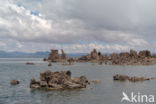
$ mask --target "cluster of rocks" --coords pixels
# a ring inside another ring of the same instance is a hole
[[[99,52],[98,53],[96,49],[93,49],[93,51],[91,51],[91,53],[87,55],[81,56],[81,57],[77,59],[77,61],[82,62],[86,62],[93,61],[91,62],[98,61],[99,61],[103,59],[103,55]]]
[[[58,62],[63,62],[67,60],[67,57],[64,51],[65,50],[61,50],[62,54],[60,56],[58,50],[53,50],[52,48],[50,55],[49,53],[48,59],[44,59],[44,61]]]
[[[38,89],[43,88],[50,90],[63,89],[71,89],[86,88],[87,84],[89,83],[86,77],[85,76],[75,77],[71,77],[71,73],[72,75],[71,71],[62,71],[52,72],[49,70],[46,71],[42,73],[40,73],[40,79],[38,80],[32,79],[30,83],[30,88],[34,89]]]
[[[95,48],[90,54],[83,56],[81,56],[81,57],[77,59],[77,61],[82,62],[98,62],[100,66],[104,61],[105,64],[109,64],[107,63],[114,65],[151,65],[152,63],[151,59],[150,61],[151,55],[150,51],[146,50],[140,51],[138,54],[136,51],[132,50],[129,51],[131,52],[129,52],[113,53],[109,55],[105,54],[107,55],[102,55],[101,52],[97,52]]]
[[[46,59],[44,59],[44,61],[55,62],[63,62],[62,66],[63,65],[74,65],[72,64],[76,61],[77,62],[96,62],[100,64],[98,65],[102,65],[103,63],[113,65],[150,65],[155,64],[156,62],[151,59],[151,52],[147,50],[145,50],[138,52],[134,50],[130,50],[130,52],[113,53],[109,55],[105,54],[106,55],[102,55],[101,52],[97,52],[96,48],[95,50],[94,48],[92,52],[91,50],[91,53],[87,54],[88,55],[81,56],[78,58],[67,58],[67,57],[66,53],[62,50],[62,54],[60,56],[58,50],[53,50],[52,48],[50,55],[49,53],[49,57]],[[154,61],[155,63],[153,63]],[[50,64],[49,65],[50,67]]]
[[[136,51],[132,50],[129,51],[131,52],[122,52],[118,54],[114,53],[110,55],[110,59],[112,63],[112,65],[149,65],[153,63],[150,61],[151,55],[150,51],[146,50],[140,51],[138,54]]]
[[[48,66],[52,66],[51,62],[63,62],[62,66],[63,65],[73,65],[74,61],[75,63],[75,58],[70,57],[72,58],[68,58],[65,52],[63,51],[65,50],[61,50],[62,54],[60,55],[58,51],[59,50],[54,50],[52,49],[50,54],[49,55],[47,59],[45,58],[44,57],[43,61],[48,61],[49,62]]]
[[[113,76],[113,79],[117,81],[127,81],[127,80],[131,82],[140,82],[138,81],[142,82],[140,81],[145,81],[153,79],[154,79],[156,78],[151,78],[139,77],[135,77],[137,76],[130,77],[126,75],[122,75],[116,74],[118,75]]]

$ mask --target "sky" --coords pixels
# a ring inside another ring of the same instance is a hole
[[[63,49],[69,53],[84,53],[89,52],[94,48],[102,52],[114,52],[129,51],[131,48],[138,51],[147,49],[153,52],[156,52],[156,12],[155,14],[156,6],[156,0],[0,0],[0,50],[9,51],[35,52],[38,51],[48,51],[51,49]]]

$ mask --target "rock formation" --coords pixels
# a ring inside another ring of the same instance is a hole
[[[133,58],[138,58],[138,56],[137,51],[133,50],[130,50],[130,56]]]
[[[113,77],[114,80],[124,81],[129,79],[129,76],[123,75],[118,75],[118,74],[114,76]]]
[[[152,63],[153,62],[149,60],[151,55],[150,53],[151,52],[147,50],[141,51],[140,51],[138,55],[137,52],[133,50],[130,50],[129,54],[128,52],[122,52],[118,54],[116,53],[111,54],[110,56],[111,56],[110,60],[113,66],[114,65],[151,65]]]
[[[86,87],[88,83],[88,81],[86,77],[85,76],[75,77],[71,77],[71,73],[72,75],[71,71],[64,71],[56,72],[52,72],[49,70],[46,71],[42,73],[40,73],[40,79],[38,80],[32,79],[30,83],[30,88],[35,89],[43,88],[51,90],[62,89],[73,89],[82,88],[86,88]]]
[[[144,81],[151,80],[152,78],[138,77],[135,76],[131,77],[130,77],[126,75],[122,75],[116,74],[118,75],[113,76],[113,79],[117,81],[126,81],[127,80],[131,82],[135,82]]]
[[[144,50],[139,52],[139,56],[143,58],[147,57],[151,57],[151,52],[147,50]]]
[[[73,65],[73,64],[75,60],[72,58],[70,58],[66,61],[68,61],[69,65]]]
[[[51,50],[51,54],[50,52],[48,59],[49,60],[53,62],[57,62],[60,58],[58,52],[58,50]]]
[[[66,55],[63,49],[61,50],[62,52],[61,58],[63,59],[67,59]]]
[[[15,79],[11,80],[10,83],[12,85],[16,85],[20,83],[21,82]]]
[[[96,48],[95,50],[94,48],[92,52],[88,54],[80,57],[76,59],[72,58],[67,58],[67,57],[64,51],[62,50],[61,49],[62,53],[63,54],[59,55],[58,50],[51,50],[51,54],[50,52],[48,59],[44,59],[44,61],[57,62],[62,62],[65,64],[62,65],[72,65],[74,61],[81,62],[94,62],[99,63],[100,66],[103,63],[111,65],[151,65],[154,63],[152,62],[156,63],[152,60],[151,59],[151,55],[150,51],[146,50],[141,51],[138,53],[134,50],[130,50],[130,52],[113,53],[109,55],[105,54],[106,55],[102,55],[101,52],[97,52]],[[68,64],[65,62],[69,62],[69,64]]]
[[[66,61],[67,58],[65,52],[62,50],[61,49],[62,53],[60,57],[58,50],[54,50],[52,49],[50,54],[49,55],[48,60],[52,62],[59,62]]]
[[[96,49],[94,49],[90,54],[83,56],[82,56],[79,58],[78,59],[79,62],[96,62],[100,63],[104,62],[105,64],[110,63],[113,65],[150,65],[153,63],[149,60],[151,55],[150,51],[146,50],[140,51],[139,54],[134,50],[130,50],[130,52],[113,53],[109,56],[106,54],[107,55],[102,55],[101,53],[96,51]]]
[[[77,61],[82,62],[94,61],[98,61],[103,57],[100,52],[97,52],[96,49],[92,49],[94,50],[89,54],[84,56],[81,56],[80,59],[79,57]]]

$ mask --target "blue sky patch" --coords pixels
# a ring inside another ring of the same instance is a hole
[[[39,12],[35,11],[31,11],[30,14],[32,15],[39,16]]]

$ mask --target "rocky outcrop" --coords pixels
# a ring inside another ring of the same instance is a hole
[[[61,62],[66,61],[67,58],[65,53],[63,49],[62,51],[61,49],[62,53],[60,57],[58,50],[54,50],[52,49],[50,54],[49,55],[48,59],[46,59],[52,62]],[[46,60],[45,58],[44,60]]]
[[[83,56],[79,58],[78,59],[79,62],[99,62],[97,63],[102,64],[104,62],[106,64],[110,63],[112,65],[151,65],[152,63],[152,61],[150,59],[151,55],[150,51],[146,50],[141,51],[138,53],[134,50],[130,50],[130,52],[113,53],[109,56],[106,54],[107,55],[102,55],[101,53],[96,51],[96,49],[94,49],[90,54]]]
[[[38,80],[32,79],[30,83],[30,88],[34,89],[43,88],[51,90],[62,89],[73,89],[82,88],[86,88],[86,87],[88,83],[88,81],[86,77],[85,76],[75,77],[70,76],[72,75],[71,71],[67,70],[69,71],[50,72],[52,71],[48,70],[42,73],[40,73],[40,79]]]
[[[51,54],[50,52],[48,59],[49,60],[53,62],[55,62],[59,61],[60,57],[58,53],[58,50],[51,50]]]
[[[99,60],[100,53],[99,55],[96,50],[95,48],[90,54],[90,59],[95,60]]]
[[[94,50],[89,54],[84,56],[81,56],[81,57],[77,59],[77,61],[82,62],[94,61],[98,61],[103,58],[103,54],[102,56],[101,53],[96,51],[96,49],[92,49]]]
[[[127,80],[131,82],[138,82],[150,80],[153,78],[138,77],[135,76],[131,77],[130,77],[126,75],[122,75],[116,74],[118,75],[113,76],[113,79],[116,81],[127,81]]]
[[[133,50],[130,50],[130,57],[134,58],[138,58],[138,56],[137,51]]]
[[[12,85],[16,85],[20,83],[21,82],[15,79],[11,80],[10,83]]]
[[[66,55],[63,49],[61,50],[62,52],[61,59],[67,59]]]
[[[74,61],[75,62],[74,58],[70,58],[66,61],[68,61],[69,65],[73,65]]]
[[[114,65],[151,65],[152,63],[152,61],[150,59],[150,51],[146,50],[138,52],[140,53],[138,55],[137,52],[133,50],[130,50],[129,54],[128,52],[122,52],[118,54],[116,53],[111,54],[110,56],[111,56],[110,60],[113,66]]]
[[[44,59],[44,61],[55,62],[63,62],[63,65],[72,65],[75,61],[78,62],[94,62],[100,64],[98,65],[102,65],[103,63],[111,65],[149,65],[156,64],[156,60],[151,60],[151,55],[150,51],[146,50],[141,51],[137,53],[138,52],[134,50],[130,50],[130,52],[113,53],[109,55],[105,54],[106,55],[102,55],[101,52],[97,52],[96,48],[95,50],[94,48],[92,52],[88,54],[75,59],[76,58],[67,58],[67,57],[64,51],[62,50],[61,49],[62,53],[60,56],[58,50],[51,50],[51,54],[50,52],[48,59]]]
[[[139,56],[143,58],[147,57],[151,57],[151,52],[147,50],[144,50],[139,52]]]

